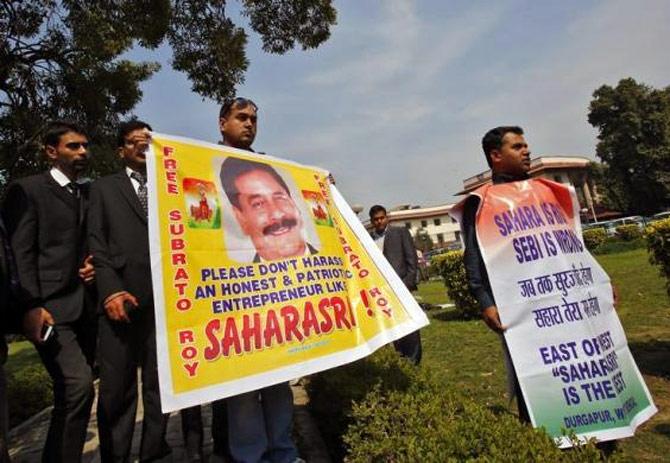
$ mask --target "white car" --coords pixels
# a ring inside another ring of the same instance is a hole
[[[641,216],[631,216],[612,220],[607,222],[603,222],[603,226],[605,229],[608,236],[614,236],[616,233],[616,228],[621,225],[628,225],[633,224],[637,225],[640,230],[643,230],[646,225],[645,219]]]

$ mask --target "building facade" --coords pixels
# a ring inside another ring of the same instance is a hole
[[[530,178],[544,178],[574,187],[580,206],[583,222],[589,222],[597,219],[612,218],[604,217],[612,212],[604,211],[600,205],[600,197],[594,184],[588,176],[588,166],[592,161],[585,157],[571,156],[542,156],[531,160]],[[424,207],[404,205],[393,208],[387,212],[389,223],[395,226],[403,226],[408,229],[414,238],[419,233],[425,232],[431,239],[434,249],[450,248],[462,245],[460,226],[448,213],[456,203],[450,203],[431,207]],[[467,195],[483,185],[491,182],[491,171],[487,170],[463,180],[463,189],[457,195]],[[371,230],[371,222],[365,219],[364,224],[367,229]]]

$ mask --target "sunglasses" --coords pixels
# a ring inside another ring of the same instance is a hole
[[[237,97],[232,99],[226,99],[223,104],[220,111],[220,117],[225,117],[233,107],[244,108],[251,105],[255,111],[259,111],[257,106],[252,100],[245,98],[241,97]]]
[[[89,144],[88,142],[72,142],[64,144],[66,147],[71,150],[77,150],[81,148],[82,146],[85,150],[86,149],[88,148]]]

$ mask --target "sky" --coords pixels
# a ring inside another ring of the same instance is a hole
[[[339,18],[329,40],[314,51],[295,50],[281,56],[263,53],[259,38],[238,15],[232,18],[247,30],[249,69],[236,94],[253,99],[260,108],[255,150],[330,170],[347,202],[368,208],[377,203],[390,207],[405,204],[431,206],[454,202],[464,179],[488,169],[480,145],[484,132],[497,125],[521,125],[534,156],[571,155],[595,159],[596,131],[587,122],[588,107],[593,91],[603,84],[614,86],[626,76],[655,87],[670,86],[670,56],[666,45],[670,21],[670,3],[666,0],[563,0],[559,1],[395,0],[334,0]],[[194,93],[186,76],[171,69],[169,48],[164,47],[153,53],[136,52],[132,55],[161,62],[163,68],[142,86],[144,96],[134,114],[151,123],[155,131],[209,141],[219,141],[217,104]]]

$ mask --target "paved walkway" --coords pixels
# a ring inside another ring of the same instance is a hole
[[[45,440],[50,418],[51,408],[47,408],[10,431],[10,454],[13,463],[39,463],[43,444]],[[295,417],[295,432],[301,435],[299,439],[301,455],[308,463],[329,463],[330,461],[323,442],[307,408],[308,397],[302,385],[292,386],[294,395]],[[173,412],[170,417],[167,433],[167,440],[172,449],[172,462],[187,462],[181,434],[181,423],[179,412]],[[92,410],[82,461],[84,463],[99,463],[100,459],[96,412],[97,398]],[[210,457],[212,453],[211,428],[211,405],[202,406],[202,411],[205,440],[203,450],[206,461],[217,462],[221,460]],[[141,399],[138,403],[138,411],[132,445],[132,461],[137,461],[139,448],[142,414]],[[96,399],[97,397],[97,381],[96,383]]]

